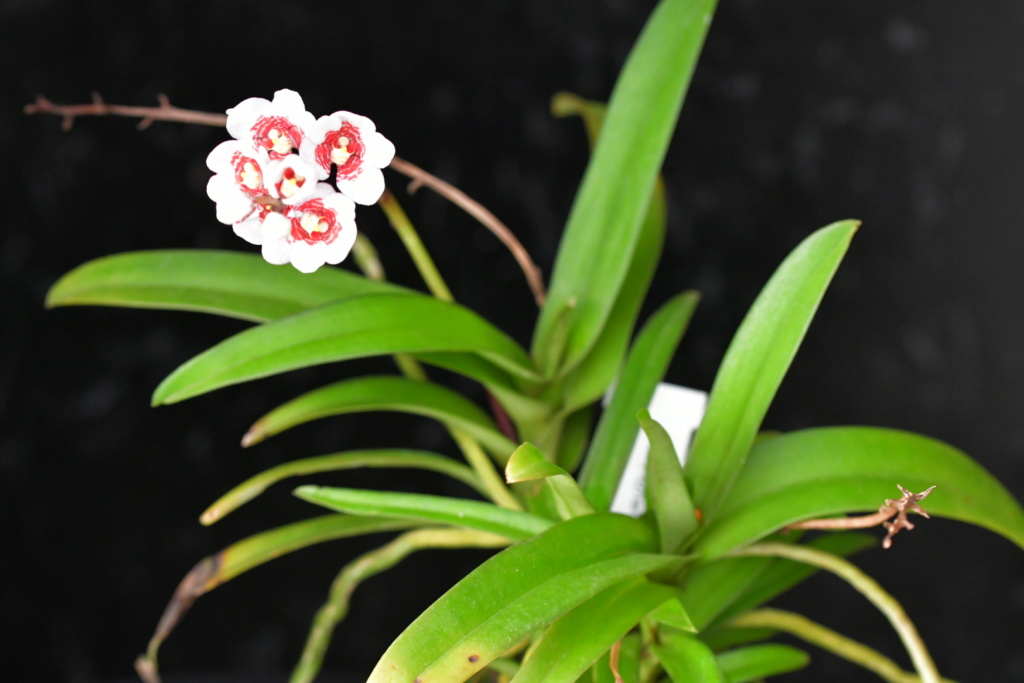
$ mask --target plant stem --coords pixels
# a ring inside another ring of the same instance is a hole
[[[502,507],[510,509],[522,511],[523,507],[511,492],[504,481],[495,468],[493,462],[476,440],[470,437],[457,428],[450,428],[449,431],[462,451],[467,461],[479,477],[481,486],[485,489],[493,502]]]
[[[905,671],[890,659],[872,648],[851,639],[809,619],[802,615],[778,609],[764,608],[743,614],[730,621],[728,626],[742,628],[768,628],[788,633],[869,670],[890,683],[918,683],[922,680],[919,676]],[[955,683],[948,679],[942,679],[944,683]]]
[[[421,240],[415,228],[393,194],[386,189],[378,203],[386,215],[412,259],[429,290],[436,298],[449,302],[453,302],[454,298]]]
[[[941,683],[941,678],[933,661],[916,628],[898,601],[888,593],[874,580],[851,563],[830,553],[803,546],[780,543],[760,543],[732,552],[728,556],[737,557],[764,556],[785,558],[824,569],[842,578],[863,595],[885,615],[899,635],[923,683]]]
[[[389,543],[361,556],[344,567],[333,582],[327,602],[317,612],[301,657],[290,679],[290,683],[311,683],[321,668],[324,655],[335,628],[348,612],[351,595],[361,582],[394,566],[409,555],[418,550],[430,548],[498,548],[508,545],[509,540],[497,535],[473,530],[425,528],[406,532]]]

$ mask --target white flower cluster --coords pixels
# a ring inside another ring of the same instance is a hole
[[[234,139],[221,143],[210,154],[206,163],[215,174],[208,183],[207,194],[217,203],[217,220],[233,226],[235,233],[250,243],[262,246],[263,258],[275,265],[290,263],[301,272],[313,272],[326,263],[338,264],[347,256],[356,239],[355,204],[371,205],[379,200],[385,188],[381,169],[390,164],[395,152],[393,144],[377,132],[372,120],[342,110],[316,120],[305,108],[301,97],[292,90],[279,90],[272,101],[253,97],[228,110],[227,131]],[[334,168],[334,185],[328,181]]]

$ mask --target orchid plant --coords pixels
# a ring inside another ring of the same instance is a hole
[[[555,97],[555,113],[582,115],[594,147],[572,211],[546,292],[526,251],[494,216],[454,188],[401,158],[369,119],[343,110],[315,119],[294,91],[245,100],[222,116],[179,110],[166,103],[145,111],[102,104],[62,107],[40,99],[32,110],[73,116],[120,113],[225,126],[230,137],[208,156],[217,219],[263,252],[171,251],[129,253],[91,261],[68,274],[51,289],[47,305],[102,305],[191,310],[228,316],[255,323],[181,365],[155,389],[154,405],[172,403],[288,370],[370,356],[393,356],[402,374],[357,377],[313,389],[260,417],[243,438],[247,447],[316,418],[375,410],[401,411],[436,419],[447,429],[466,461],[396,445],[303,458],[255,475],[214,502],[200,519],[211,525],[284,479],[359,467],[410,468],[440,472],[468,485],[480,499],[301,485],[295,495],[332,513],[255,534],[198,563],[179,585],[137,669],[146,681],[157,680],[157,649],[196,598],[255,566],[312,544],[367,534],[399,534],[342,568],[314,622],[292,681],[312,681],[357,584],[423,548],[490,548],[496,551],[411,623],[382,655],[369,682],[422,683],[491,679],[516,682],[750,682],[807,665],[805,651],[767,640],[784,632],[853,661],[890,682],[943,680],[905,610],[845,557],[877,543],[873,536],[852,529],[885,524],[887,546],[930,492],[929,512],[988,528],[1024,548],[1024,509],[990,474],[958,450],[925,437],[888,429],[838,426],[785,433],[761,432],[763,419],[859,223],[846,219],[812,233],[786,258],[758,296],[726,352],[691,444],[671,439],[672,414],[655,421],[648,409],[698,301],[696,292],[682,292],[638,326],[639,312],[661,252],[667,221],[659,171],[713,12],[715,0],[660,0],[624,67],[607,107],[566,94]],[[385,189],[383,170],[389,167],[445,194],[494,230],[522,265],[540,308],[529,352],[484,318],[456,303],[397,199]],[[848,582],[886,615],[909,652],[914,674],[877,652],[800,615],[763,606],[820,568]],[[430,294],[386,282],[371,243],[356,230],[356,205],[380,204],[417,265]],[[640,428],[648,440],[641,515],[611,511]],[[426,366],[443,368],[482,385],[491,411],[427,375]],[[351,254],[362,274],[334,267]]]

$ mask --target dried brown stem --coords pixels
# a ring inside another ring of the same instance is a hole
[[[546,295],[544,284],[539,270],[526,250],[511,231],[494,214],[460,190],[408,161],[395,157],[391,164],[392,168],[413,179],[407,190],[412,193],[422,186],[429,187],[470,214],[495,235],[509,250],[523,271],[538,306],[543,305]],[[91,104],[69,105],[57,105],[41,95],[37,97],[35,102],[24,107],[25,114],[50,114],[62,116],[62,130],[70,130],[77,116],[102,116],[115,115],[142,119],[137,126],[141,131],[156,121],[169,121],[222,127],[226,125],[227,115],[178,108],[171,105],[166,95],[158,94],[159,107],[147,107],[129,106],[105,103],[99,94],[93,92]]]
[[[898,500],[887,499],[877,513],[856,517],[813,519],[792,524],[786,527],[786,531],[800,529],[825,529],[829,530],[869,528],[880,525],[884,526],[888,532],[882,544],[885,549],[891,547],[893,537],[902,529],[912,530],[914,526],[907,518],[907,514],[912,511],[926,518],[930,516],[917,504],[928,496],[935,487],[935,485],[916,495],[897,484],[903,495]]]
[[[141,131],[156,121],[170,121],[223,127],[226,123],[227,115],[176,108],[171,105],[166,95],[158,94],[159,107],[128,106],[105,103],[99,94],[93,92],[91,104],[71,105],[57,105],[40,95],[33,104],[26,105],[23,110],[27,114],[54,114],[63,118],[62,128],[66,131],[72,127],[75,118],[79,116],[122,116],[141,119],[137,126]]]
[[[525,249],[508,227],[503,224],[494,214],[457,188],[404,159],[395,156],[390,167],[412,179],[407,189],[411,194],[422,186],[428,187],[458,206],[475,218],[498,238],[511,253],[519,265],[524,274],[538,306],[544,305],[546,294],[540,271]]]

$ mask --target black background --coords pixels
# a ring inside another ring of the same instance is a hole
[[[343,108],[371,116],[405,157],[456,184],[502,217],[547,272],[587,154],[580,124],[551,118],[548,98],[562,88],[603,100],[653,3],[620,0],[432,2],[95,2],[3,0],[0,4],[4,221],[0,244],[3,319],[0,340],[0,566],[3,576],[0,676],[3,680],[126,680],[176,582],[198,559],[247,534],[311,514],[283,485],[213,528],[201,528],[195,518],[206,505],[241,479],[284,460],[356,447],[409,445],[453,453],[440,428],[402,415],[337,418],[301,428],[243,452],[237,440],[254,419],[288,398],[337,378],[391,370],[384,360],[291,373],[155,410],[147,407],[151,389],[181,362],[244,326],[237,322],[190,314],[102,309],[42,310],[45,291],[62,273],[91,258],[127,250],[180,247],[253,250],[216,221],[205,191],[207,151],[227,136],[220,129],[162,123],[138,133],[129,119],[82,119],[66,134],[55,117],[24,117],[20,108],[40,93],[57,102],[84,102],[95,89],[111,102],[148,105],[164,92],[179,106],[215,112],[286,86],[300,92],[316,116]],[[684,288],[698,288],[704,298],[668,380],[707,389],[731,334],[759,288],[788,251],[815,228],[847,216],[865,221],[766,423],[782,431],[834,423],[902,427],[946,440],[970,453],[1019,497],[1024,494],[1023,376],[1024,134],[1023,4],[1014,1],[901,3],[728,0],[719,9],[666,163],[670,217],[668,245],[647,310]],[[991,532],[936,519],[857,560],[905,603],[945,675],[960,681],[1024,681],[1024,555]],[[305,550],[254,571],[202,598],[161,652],[168,682],[204,672],[280,681],[301,650],[305,629],[338,567],[375,542],[356,540]],[[458,298],[526,344],[534,316],[529,293],[508,254],[472,220],[426,191],[407,199],[400,176],[388,174]],[[483,554],[426,552],[359,589],[326,663],[338,675],[365,675],[389,639]],[[883,619],[846,586],[823,575],[782,601],[905,662],[897,640]],[[359,226],[378,246],[393,280],[418,285],[404,253],[375,208],[363,208]],[[317,480],[409,490],[458,493],[439,478],[380,472]],[[785,681],[871,681],[871,675],[815,650],[815,664]]]

